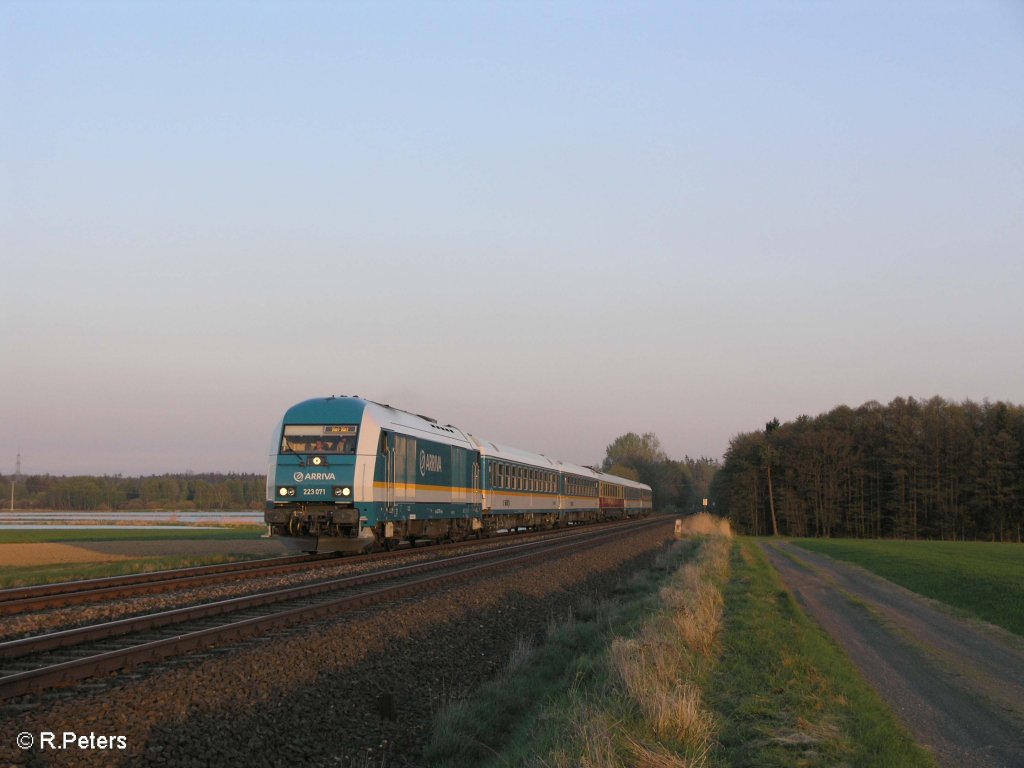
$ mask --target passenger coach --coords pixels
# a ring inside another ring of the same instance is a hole
[[[541,528],[647,514],[652,510],[650,486],[476,438],[450,425],[440,425],[433,419],[356,397],[331,397],[308,400],[289,408],[275,429],[269,461],[265,520],[274,536],[315,537],[318,551],[359,551],[376,546],[388,548],[401,541],[456,539],[492,534],[502,529]]]

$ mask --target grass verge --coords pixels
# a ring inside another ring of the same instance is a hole
[[[837,645],[803,613],[754,542],[744,539],[735,546],[732,559],[732,577],[725,591],[726,608],[721,636],[721,657],[706,691],[706,699],[716,715],[718,743],[709,760],[713,766],[848,766],[894,767],[935,766],[933,759],[915,743]]]
[[[1024,545],[1008,543],[873,540],[802,540],[795,542],[801,547],[839,559],[855,563],[889,580],[915,592],[947,604],[966,614],[1002,627],[1019,635],[1024,635]]]

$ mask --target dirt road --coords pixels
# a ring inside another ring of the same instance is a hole
[[[796,599],[841,646],[922,745],[930,749],[941,766],[1024,768],[1024,640],[997,628],[953,617],[934,603],[862,569],[779,541],[761,545]]]

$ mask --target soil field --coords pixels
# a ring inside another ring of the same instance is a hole
[[[295,549],[287,547],[287,540],[280,539],[264,540],[253,540],[153,539],[155,540],[95,541],[73,544],[50,542],[0,544],[0,566],[32,566],[73,563],[93,563],[152,557],[197,556],[224,554],[260,554],[268,557],[295,554]]]
[[[941,766],[1011,767],[1024,765],[1024,642],[1018,637],[996,627],[955,617],[943,607],[859,567],[791,546],[784,541],[761,544],[792,594],[845,651],[922,745],[930,749]]]

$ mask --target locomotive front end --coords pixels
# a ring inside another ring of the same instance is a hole
[[[363,403],[352,399],[328,398],[301,403],[289,409],[276,431],[268,469],[265,520],[273,535],[317,538],[317,549],[359,550],[365,548],[360,539],[360,490],[355,482],[362,423]]]

